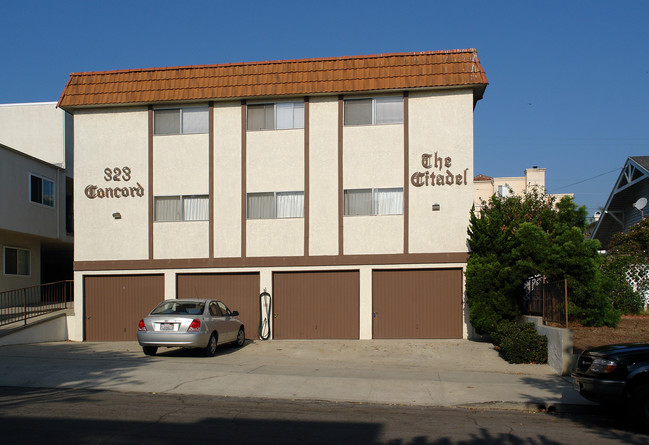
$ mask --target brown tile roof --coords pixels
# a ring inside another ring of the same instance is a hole
[[[175,101],[196,101],[241,98],[259,98],[273,96],[294,96],[428,88],[467,87],[474,89],[474,101],[481,99],[488,80],[474,49],[385,54],[376,55],[227,64],[77,73],[72,73],[57,105],[63,109],[134,104],[145,104]]]
[[[485,174],[478,174],[472,179],[475,181],[489,181],[493,179],[492,177],[484,175]]]

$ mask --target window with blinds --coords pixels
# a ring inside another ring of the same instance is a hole
[[[247,219],[264,219],[287,218],[300,218],[304,217],[304,192],[300,191],[289,191],[285,192],[271,192],[247,193]]]
[[[178,196],[158,196],[154,198],[154,222],[183,221],[205,221],[209,219],[209,199],[208,195],[182,195]]]
[[[247,127],[248,131],[276,130],[287,129],[295,129],[304,128],[304,102],[281,102],[283,103],[261,104],[252,104],[247,106]]]
[[[344,102],[344,126],[367,125],[377,125],[403,123],[403,97],[399,96],[391,96],[387,97],[370,98],[356,99],[346,99]]]
[[[165,109],[160,109],[154,110],[154,135],[164,135],[195,134],[208,133],[209,129],[209,111],[208,107],[185,107],[187,108]]]
[[[343,201],[344,211],[344,216],[379,215],[396,215],[403,214],[403,188],[369,188],[367,189],[350,189],[344,190],[344,197]]]

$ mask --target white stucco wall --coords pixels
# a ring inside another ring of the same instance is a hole
[[[214,248],[214,257],[241,257],[241,179],[242,175],[241,166],[241,144],[241,106],[239,102],[226,102],[214,104]]]
[[[247,192],[291,191],[304,191],[304,131],[300,129],[287,130],[248,131],[246,152],[247,156]]]
[[[77,111],[75,115],[75,180],[74,184],[75,204],[75,261],[148,259],[148,113],[146,108],[129,108]],[[86,186],[96,186],[101,188],[142,187],[144,196],[96,199],[89,199],[85,193]],[[130,167],[132,178],[128,181],[107,181],[104,169]],[[114,212],[121,213],[121,219],[113,219]]]
[[[0,105],[0,143],[49,163],[59,165],[65,168],[65,111],[56,108],[56,102],[42,103],[12,104]]]
[[[175,135],[153,136],[153,154],[154,183],[153,188],[154,196],[183,195],[207,195],[209,191],[209,151],[207,134],[189,134],[185,135]]]
[[[404,124],[399,124],[381,125],[345,126],[343,130],[343,189],[403,187],[404,137]],[[403,253],[403,215],[377,215],[375,216],[344,216],[343,221],[343,232],[344,254],[372,254]]]
[[[269,219],[247,220],[247,255],[251,257],[260,256],[300,256],[304,254],[304,218],[283,218],[281,219]]]
[[[444,175],[444,185],[426,185],[419,187],[409,184],[410,213],[409,218],[409,253],[440,252],[467,252],[466,233],[470,209],[473,202],[473,97],[471,90],[411,93],[409,101],[409,141],[410,145],[409,166],[408,173],[425,172]],[[433,167],[427,168],[422,165],[422,157],[425,153],[432,155]],[[454,180],[452,185],[446,183],[447,170],[452,173]],[[432,211],[433,204],[440,204],[440,211]],[[442,158],[437,167],[434,166],[434,157]],[[450,167],[446,167],[446,158],[450,158]],[[460,184],[456,183],[458,174]]]
[[[154,223],[153,227],[154,243],[154,259],[160,259],[193,258],[207,258],[209,254],[209,221],[188,221],[186,222],[164,222]]]
[[[382,125],[345,126],[343,132],[343,181],[344,189],[351,189],[377,187],[401,187],[403,183],[404,144],[403,139],[404,128],[402,124]]]
[[[246,164],[247,193],[264,192],[304,191],[304,130],[300,129],[287,130],[247,131]],[[291,256],[304,254],[304,218],[247,220],[246,251],[248,256]]]
[[[353,254],[396,254],[403,253],[404,243],[404,228],[403,215],[379,215],[377,216],[350,216],[344,218],[344,254],[348,255]]]
[[[309,254],[314,255],[338,255],[338,135],[337,131],[338,119],[338,102],[336,97],[314,98],[310,100],[309,137],[309,192],[310,196],[309,209]]]

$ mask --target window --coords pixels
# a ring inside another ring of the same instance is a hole
[[[154,210],[154,217],[156,222],[181,221],[204,221],[209,219],[209,199],[208,195],[186,195],[184,196],[163,196],[155,197]]]
[[[8,247],[4,247],[3,252],[4,262],[3,260],[4,268],[4,274],[7,275],[26,276],[30,276],[30,251],[26,249]]]
[[[403,188],[383,188],[371,189],[350,189],[344,191],[344,216],[375,215],[396,215],[403,214]]]
[[[304,103],[300,102],[288,102],[284,103],[247,105],[247,129],[251,131],[304,128]]]
[[[50,207],[54,207],[55,197],[54,182],[43,177],[32,174],[30,174],[30,201]]]
[[[231,314],[230,310],[229,310],[225,304],[220,301],[216,301],[219,306],[224,317],[225,316],[230,316]]]
[[[510,189],[508,185],[506,184],[504,185],[498,185],[497,195],[500,197],[505,198],[507,198],[508,197],[510,193]]]
[[[304,217],[304,192],[273,192],[251,193],[247,194],[247,219],[264,219],[287,218],[297,218]]]
[[[154,110],[154,135],[160,135],[195,134],[208,133],[209,127],[209,111],[207,107],[191,107],[187,108],[167,109]]]
[[[210,308],[210,314],[213,316],[223,316],[223,313],[217,302],[213,301],[210,303],[209,310]]]
[[[384,124],[403,123],[403,98],[399,96],[391,96],[389,97],[384,97],[368,99],[348,99],[344,101],[344,125],[348,126],[361,125],[377,125]]]

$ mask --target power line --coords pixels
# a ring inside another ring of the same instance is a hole
[[[572,186],[591,180],[592,180],[605,175],[613,172],[620,171],[620,170],[621,169],[618,168],[611,170],[597,175],[583,180],[563,186],[553,189],[553,192],[556,192],[558,190]]]

